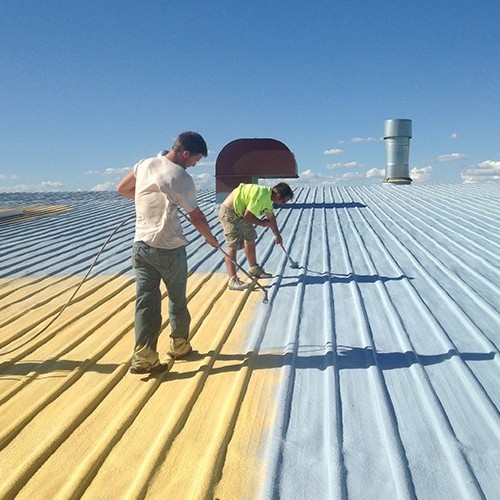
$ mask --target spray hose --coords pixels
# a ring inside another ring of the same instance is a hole
[[[5,351],[0,354],[4,355],[13,352],[19,348],[24,346],[28,343],[33,341],[49,329],[71,303],[89,276],[107,245],[117,232],[126,224],[132,220],[134,220],[136,216],[134,215],[123,220],[112,232],[103,244],[94,259],[87,272],[70,297],[67,301],[51,320],[37,333],[16,348],[9,351]],[[264,295],[263,303],[268,304],[268,295],[267,291],[260,283],[256,282],[256,285],[263,291]],[[219,246],[219,250],[227,257],[230,258],[239,269],[251,278],[241,266],[237,263],[223,250]],[[184,212],[180,211],[189,222],[189,219]]]
[[[114,229],[110,235],[106,240],[100,249],[93,261],[84,277],[76,288],[71,296],[54,317],[50,320],[48,324],[43,327],[41,331],[40,331],[29,339],[25,341],[22,345],[17,348],[22,347],[28,343],[34,340],[46,331],[61,315],[73,300],[78,292],[85,282],[89,276],[91,272],[105,248],[109,242],[118,231],[127,223],[134,219],[135,219],[135,213],[133,217],[128,217],[124,220]],[[13,350],[1,353],[6,354],[13,352]]]

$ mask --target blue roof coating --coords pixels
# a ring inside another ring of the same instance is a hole
[[[191,288],[189,298],[193,321],[193,345],[199,349],[199,357],[175,365],[172,372],[149,381],[139,381],[127,372],[133,340],[133,272],[129,258],[133,235],[133,203],[113,193],[0,194],[1,207],[48,207],[0,220],[0,399],[3,430],[0,434],[0,489],[8,498],[49,497],[161,498],[167,486],[175,498],[499,498],[500,430],[500,184],[337,187],[296,187],[294,201],[275,211],[286,249],[299,266],[294,270],[268,230],[258,230],[258,259],[274,278],[260,281],[268,290],[270,304],[263,304],[260,289],[246,294],[226,290],[222,254],[207,245],[185,218]],[[55,315],[88,270],[107,238],[120,225],[95,264],[88,283],[48,331],[35,335],[41,325]],[[220,242],[223,238],[212,191],[201,191],[198,200]],[[55,473],[59,463],[75,464],[68,473]],[[246,265],[242,251],[238,263]]]

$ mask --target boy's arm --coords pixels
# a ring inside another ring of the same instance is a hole
[[[270,225],[268,220],[264,220],[257,217],[251,212],[247,209],[246,209],[243,215],[243,218],[247,221],[255,225],[257,225],[265,227],[269,227]],[[266,216],[267,218],[267,213]]]
[[[282,245],[282,238],[279,230],[277,224],[276,219],[273,212],[269,212],[265,213],[265,218],[260,219],[247,209],[244,214],[243,218],[254,225],[258,225],[264,227],[270,227],[275,237],[275,243],[278,245]]]
[[[283,242],[282,239],[280,232],[278,228],[276,219],[273,213],[274,212],[269,212],[265,213],[265,215],[266,219],[267,218],[269,226],[271,229],[275,237],[275,243],[278,245],[282,245]]]

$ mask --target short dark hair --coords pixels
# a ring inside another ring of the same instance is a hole
[[[272,188],[273,192],[280,196],[282,199],[289,198],[291,201],[293,198],[293,192],[289,185],[283,182],[280,182]]]
[[[191,131],[181,132],[176,140],[172,148],[175,152],[188,151],[192,155],[202,154],[205,158],[208,154],[207,145],[204,139],[199,133]]]

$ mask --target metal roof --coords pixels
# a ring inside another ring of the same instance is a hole
[[[364,187],[297,187],[294,202],[276,210],[285,245],[300,267],[293,270],[267,230],[260,232],[257,248],[260,261],[275,277],[260,282],[269,288],[269,304],[262,304],[262,291],[228,292],[221,254],[210,247],[185,220],[191,274],[188,285],[194,353],[188,360],[176,362],[170,373],[150,378],[127,373],[133,342],[134,280],[129,258],[133,232],[133,203],[112,193],[0,194],[1,207],[31,207],[24,213],[0,219],[0,442],[1,498],[360,498],[497,498],[500,456],[500,367],[500,184],[384,186]],[[43,329],[67,302],[110,234],[123,223],[101,254],[88,280],[50,328]],[[200,192],[200,205],[221,242],[223,238],[213,202],[214,192]],[[166,349],[169,329],[166,314],[159,348]]]

